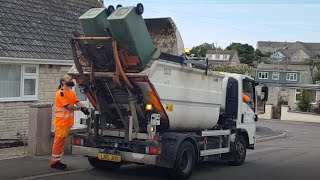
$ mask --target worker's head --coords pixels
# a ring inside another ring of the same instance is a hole
[[[247,81],[243,81],[243,92],[250,93],[248,92],[252,92],[252,84],[251,83]]]
[[[64,76],[60,78],[59,83],[60,81],[59,89],[63,87],[69,86],[70,87],[75,86],[75,83],[74,83],[72,78],[68,75],[64,75]]]

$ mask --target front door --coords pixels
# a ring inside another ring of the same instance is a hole
[[[252,144],[254,143],[254,138],[256,130],[256,125],[254,120],[255,118],[256,106],[256,102],[255,85],[253,81],[245,78],[242,82],[242,90],[241,94],[242,98],[241,107],[241,113],[240,122],[238,122],[238,127],[242,128],[246,130],[247,130],[249,137],[249,143]]]

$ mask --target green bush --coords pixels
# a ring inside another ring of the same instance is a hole
[[[235,73],[247,75],[251,75],[252,71],[252,69],[247,67],[231,66],[214,66],[210,68],[212,69],[210,70],[215,71],[224,72],[231,73]]]
[[[305,90],[303,90],[300,98],[298,104],[299,109],[303,112],[307,112],[308,111],[309,113],[312,105],[311,104],[311,96],[309,92]]]

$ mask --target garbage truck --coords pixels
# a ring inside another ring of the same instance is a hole
[[[169,173],[176,179],[186,179],[190,177],[193,171],[194,167],[205,161],[224,160],[231,165],[238,166],[244,163],[246,156],[247,149],[254,149],[257,114],[257,93],[255,87],[259,84],[251,77],[246,75],[211,71],[207,59],[191,58],[181,49],[181,37],[171,18],[149,19],[143,19],[142,14],[144,10],[142,3],[136,6],[99,8],[92,8],[79,17],[83,32],[74,31],[70,41],[75,65],[70,69],[69,73],[76,81],[81,91],[90,101],[91,106],[90,115],[81,119],[81,123],[86,125],[85,131],[72,135],[72,154],[86,156],[92,167],[113,170],[119,168],[125,164],[131,163],[153,165],[159,167],[167,168]],[[268,87],[263,87],[261,91],[264,95],[261,100],[267,100]],[[203,64],[204,68],[194,68],[197,63]],[[164,30],[155,30],[156,25]],[[244,100],[243,96],[249,97]]]

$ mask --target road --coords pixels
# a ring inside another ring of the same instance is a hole
[[[306,124],[288,124],[276,122],[267,122],[263,121],[258,124],[277,130],[284,130],[287,134],[287,138],[258,143],[254,151],[249,150],[246,162],[243,166],[233,167],[227,165],[221,162],[207,163],[203,164],[195,169],[193,174],[190,180],[225,179],[235,179],[240,180],[244,179],[273,180],[283,179],[298,180],[320,180],[320,125]],[[16,163],[21,162],[21,160],[7,160],[7,162],[0,162],[0,175],[6,179],[39,179],[52,180],[57,179],[61,180],[66,179],[86,180],[90,179],[101,180],[108,180],[137,179],[141,180],[146,179],[168,179],[165,169],[156,168],[148,166],[129,165],[116,172],[108,172],[92,169],[85,159],[78,157],[80,159],[76,160],[70,156],[65,158],[70,161],[70,169],[66,172],[56,171],[49,168],[45,168],[48,164],[48,159],[37,160],[31,159],[26,159],[25,162],[30,164],[26,165],[22,165],[21,167],[17,164],[15,165],[16,171],[11,167]],[[37,173],[28,169],[34,169],[39,166]],[[26,169],[22,169],[24,166]]]

